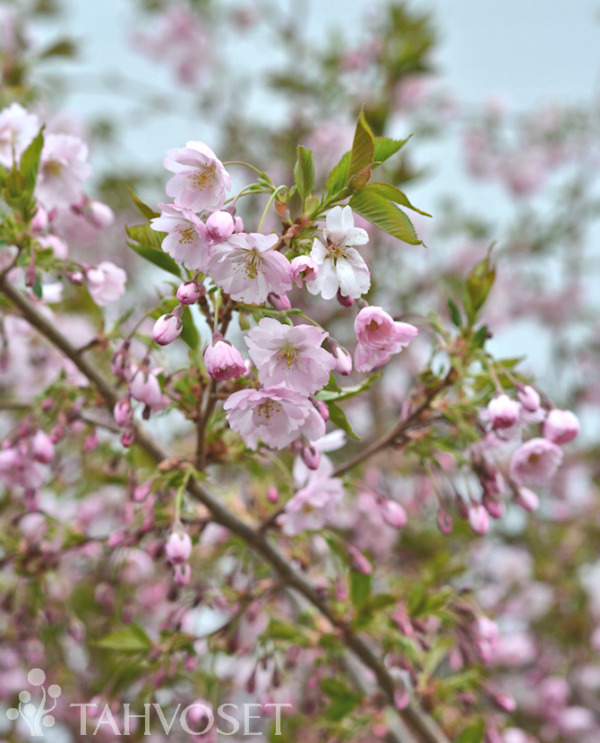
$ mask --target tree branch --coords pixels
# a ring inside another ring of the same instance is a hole
[[[236,516],[198,482],[190,478],[187,488],[190,494],[210,510],[214,521],[225,527],[238,536],[253,550],[267,561],[282,580],[306,599],[337,629],[344,643],[374,674],[381,689],[385,694],[390,704],[395,707],[394,697],[395,683],[385,664],[374,652],[369,644],[349,627],[345,621],[337,617],[308,581],[292,567],[286,558],[267,538],[264,534]],[[36,307],[33,303],[4,276],[0,276],[0,289],[19,310],[22,316],[48,340],[76,365],[102,396],[108,409],[112,409],[119,398],[118,393],[102,375]],[[448,738],[434,720],[421,710],[412,700],[406,708],[397,712],[420,743],[449,743]],[[139,423],[134,422],[135,440],[158,464],[169,457],[168,453],[147,433]],[[355,458],[344,466],[343,472],[366,457]],[[378,444],[377,448],[369,447],[371,454],[389,442]],[[402,425],[415,418],[420,407]]]

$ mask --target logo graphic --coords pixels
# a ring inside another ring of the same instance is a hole
[[[47,676],[42,669],[36,668],[29,671],[27,678],[30,685],[34,687],[41,687],[42,697],[38,704],[33,703],[31,693],[23,689],[19,694],[19,703],[18,708],[11,708],[6,711],[7,718],[14,721],[21,717],[26,723],[29,728],[32,737],[44,737],[44,728],[54,727],[55,719],[51,713],[56,707],[58,698],[62,692],[61,687],[56,684],[50,685],[46,691],[44,684]],[[52,705],[46,708],[48,697],[53,700]]]

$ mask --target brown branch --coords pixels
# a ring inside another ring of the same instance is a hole
[[[344,620],[338,617],[304,577],[293,568],[286,558],[267,538],[264,534],[236,516],[217,498],[207,491],[202,484],[190,478],[187,491],[211,511],[213,520],[237,535],[255,552],[268,562],[283,582],[298,592],[322,614],[338,632],[345,645],[373,672],[381,689],[385,693],[390,705],[394,706],[395,682],[384,662],[377,656],[368,642],[352,630]],[[94,386],[104,399],[106,406],[112,409],[119,398],[117,391],[107,382],[97,368],[84,357],[79,352],[35,306],[35,305],[4,276],[0,276],[0,289],[20,311],[22,316],[68,358],[72,361]],[[407,708],[397,711],[403,721],[420,743],[449,743],[448,738],[434,720],[421,710],[415,702],[411,701]],[[142,426],[135,422],[135,441],[159,464],[169,456],[156,441],[146,433]],[[402,425],[411,420],[423,406],[419,407]],[[352,460],[345,466],[344,471],[356,463]]]

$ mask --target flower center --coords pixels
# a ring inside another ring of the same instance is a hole
[[[264,418],[268,420],[270,419],[271,415],[281,412],[281,406],[276,402],[269,398],[264,402],[258,405],[255,410],[255,413],[258,418]]]
[[[262,263],[262,259],[259,252],[255,250],[248,251],[248,255],[245,262],[246,276],[251,279],[255,279],[258,275],[260,264]]]
[[[541,455],[537,453],[534,452],[529,455],[528,459],[528,463],[533,466],[537,465],[541,457]]]
[[[346,246],[337,242],[333,242],[328,239],[327,249],[329,256],[333,259],[334,263],[341,257],[346,257]]]
[[[201,191],[207,187],[212,189],[212,180],[215,174],[216,170],[215,166],[205,166],[205,167],[195,170],[188,175],[188,178],[192,180],[194,185]]]
[[[288,342],[283,346],[279,349],[278,358],[286,363],[287,366],[289,367],[296,362],[300,354],[300,352],[293,345]]]
[[[189,227],[179,227],[178,230],[180,236],[179,241],[180,244],[186,244],[188,245],[192,243],[194,239],[193,232],[194,234],[194,229],[192,225],[187,226]]]
[[[49,176],[58,176],[62,171],[62,165],[59,161],[53,160],[48,160],[44,165],[43,169],[45,174]]]

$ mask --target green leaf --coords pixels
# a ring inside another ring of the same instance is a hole
[[[457,307],[455,303],[450,299],[448,299],[447,302],[450,313],[450,317],[453,324],[458,328],[460,328],[462,323],[460,312]]]
[[[432,215],[419,209],[412,204],[404,193],[393,185],[381,182],[372,182],[369,186],[369,190],[372,192],[377,193],[392,202],[410,209],[424,216],[431,217]]]
[[[367,184],[358,191],[350,200],[349,205],[357,213],[390,235],[410,244],[418,245],[423,243],[418,237],[410,220],[400,209],[383,196],[372,189],[372,184]]]
[[[143,202],[139,198],[131,188],[132,187],[127,186],[127,189],[133,201],[143,216],[148,220],[159,217],[160,213],[155,211],[150,207]]]
[[[270,639],[286,640],[291,642],[296,645],[300,645],[306,647],[308,644],[308,639],[303,633],[298,625],[271,618],[267,629],[265,635]]]
[[[359,572],[351,569],[350,574],[350,594],[352,603],[355,607],[359,607],[366,602],[370,595],[371,591],[371,576]]]
[[[332,374],[328,383],[317,395],[319,399],[325,402],[337,402],[355,397],[371,388],[374,382],[383,376],[381,373],[372,374],[360,383],[356,385],[340,388]]]
[[[362,108],[356,126],[349,164],[348,177],[350,178],[374,162],[374,143],[375,139],[372,130],[367,122]]]
[[[297,190],[303,201],[310,195],[314,185],[315,175],[315,169],[311,150],[306,149],[300,144],[297,149],[297,158],[294,170],[295,181]]]
[[[330,401],[327,405],[329,412],[329,420],[339,428],[347,433],[351,437],[360,441],[360,437],[354,432],[343,410],[336,404]]]
[[[55,43],[43,50],[39,54],[39,59],[44,59],[57,56],[66,57],[72,57],[76,56],[78,50],[76,45],[72,40],[64,39]]]
[[[164,253],[160,247],[166,233],[156,232],[146,225],[136,225],[138,226],[126,227],[126,232],[131,239],[128,243],[128,246],[146,260],[178,277],[180,280],[181,275],[179,266],[168,254]]]
[[[344,154],[340,160],[331,171],[326,183],[326,189],[328,194],[330,195],[339,193],[345,186],[349,177],[349,167],[351,154],[350,150]]]
[[[194,322],[189,306],[185,306],[183,310],[182,317],[183,327],[180,338],[194,351],[198,348],[200,341],[200,336]]]
[[[374,143],[374,153],[373,158],[376,163],[383,163],[401,149],[408,141],[411,135],[404,140],[398,140],[386,137],[376,137]]]
[[[459,736],[456,741],[456,743],[481,743],[485,733],[485,724],[482,719],[466,728]]]
[[[21,156],[19,168],[24,178],[25,186],[28,196],[32,195],[35,188],[38,175],[41,153],[44,143],[43,128],[25,150]]]
[[[484,259],[476,264],[467,277],[463,294],[463,304],[469,321],[473,323],[484,304],[495,280],[496,273],[495,268],[491,265],[490,254]]]
[[[362,700],[362,695],[353,690],[337,679],[333,678],[324,678],[321,683],[321,689],[329,698],[333,700],[331,705],[326,711],[324,715],[327,720],[334,722],[342,720],[354,709],[359,705]]]
[[[97,647],[125,652],[138,652],[149,651],[152,647],[152,642],[144,630],[139,625],[131,624],[122,629],[110,633],[95,643]]]

